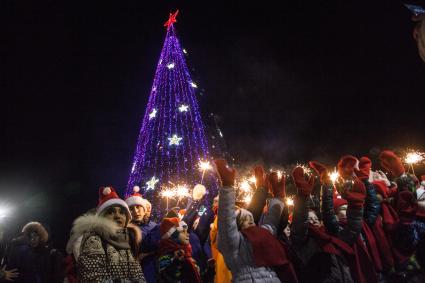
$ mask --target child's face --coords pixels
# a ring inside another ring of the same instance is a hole
[[[187,229],[187,225],[183,230],[179,232],[178,239],[179,243],[185,245],[189,244],[189,233]]]

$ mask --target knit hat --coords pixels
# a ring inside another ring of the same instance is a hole
[[[129,195],[125,200],[125,201],[129,207],[132,206],[139,205],[143,207],[145,211],[147,210],[147,206],[146,201],[139,192],[140,191],[140,187],[138,186],[134,186],[133,189],[133,194]]]
[[[160,226],[160,233],[161,239],[167,239],[176,231],[182,232],[186,227],[187,230],[187,225],[184,221],[180,221],[178,217],[174,217],[172,218],[164,218],[161,223]]]
[[[131,214],[129,208],[127,204],[124,200],[119,197],[115,190],[112,186],[109,186],[105,187],[100,187],[99,190],[99,202],[97,208],[97,212],[95,212],[99,215],[103,213],[107,208],[111,206],[118,205],[124,208],[126,212],[127,216],[127,224],[131,219]]]
[[[251,212],[246,209],[242,208],[240,208],[235,211],[236,220],[238,228],[239,229],[244,221],[249,217],[251,217],[253,220],[253,216]]]

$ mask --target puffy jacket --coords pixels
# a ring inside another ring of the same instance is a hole
[[[218,228],[218,250],[222,253],[227,266],[228,266],[232,273],[233,277],[233,282],[247,282],[245,283],[254,282],[281,282],[274,271],[268,267],[257,267],[254,262],[252,248],[250,244],[238,229],[236,221],[235,210],[235,192],[233,188],[229,187],[222,187],[219,191]]]

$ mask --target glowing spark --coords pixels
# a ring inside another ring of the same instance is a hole
[[[286,197],[286,202],[287,206],[293,206],[294,204],[294,200],[293,199],[288,197],[287,199]]]
[[[184,54],[187,54],[187,51],[184,49],[182,50]]]
[[[198,167],[199,165],[199,169],[200,171],[204,171],[211,170],[212,168],[212,164],[211,166],[210,162],[206,161],[200,161]]]
[[[244,180],[241,184],[240,182],[240,186],[239,186],[241,190],[243,190],[245,192],[249,192],[251,191],[251,187],[247,180]]]
[[[170,198],[174,196],[175,192],[171,190],[165,190],[161,192],[161,196],[163,197]]]
[[[156,187],[155,186],[159,181],[159,179],[156,179],[154,175],[147,183],[146,181],[147,189],[148,190],[152,190]]]
[[[179,109],[180,112],[187,112],[189,107],[188,105],[184,105],[184,104],[180,106]]]
[[[189,190],[187,186],[185,185],[178,185],[176,189],[176,195],[180,198],[186,197],[189,196]]]
[[[176,146],[180,145],[180,140],[181,142],[182,138],[177,136],[175,133],[171,138],[168,138],[170,147],[172,145],[178,145]]]
[[[156,117],[157,110],[155,109],[153,109],[151,113],[149,115],[149,120],[150,120]]]
[[[295,166],[301,167],[304,171],[305,174],[310,175],[312,174],[312,172],[311,168],[303,164],[297,163],[297,165]]]
[[[191,86],[194,88],[197,88],[197,85],[193,82],[191,82]]]
[[[408,152],[405,158],[405,162],[408,164],[414,164],[422,162],[425,158],[425,154],[421,152],[417,151],[410,151],[412,152]]]
[[[249,183],[250,182],[255,184],[256,183],[256,179],[254,175],[248,178]]]
[[[252,195],[246,195],[243,199],[244,202],[246,203],[250,203],[252,199]]]
[[[176,66],[175,65],[174,63],[171,63],[167,64],[167,66],[168,69],[172,69]]]
[[[339,177],[339,175],[337,171],[336,172],[336,168],[334,171],[330,173],[330,178],[333,184],[334,183],[336,182],[336,181]]]

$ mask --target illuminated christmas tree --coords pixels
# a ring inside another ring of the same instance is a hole
[[[181,48],[174,26],[178,11],[169,17],[169,19],[165,24],[167,31],[164,43],[157,67],[150,95],[141,127],[127,188],[126,194],[131,194],[135,185],[140,186],[142,194],[153,203],[154,214],[161,215],[165,209],[165,201],[161,196],[161,192],[174,190],[178,187],[185,187],[189,190],[196,184],[201,183],[205,185],[207,189],[206,200],[207,204],[217,193],[217,180],[212,171],[205,167],[200,169],[201,162],[211,162],[208,146],[196,96],[197,86],[191,78],[184,58],[185,50]]]

